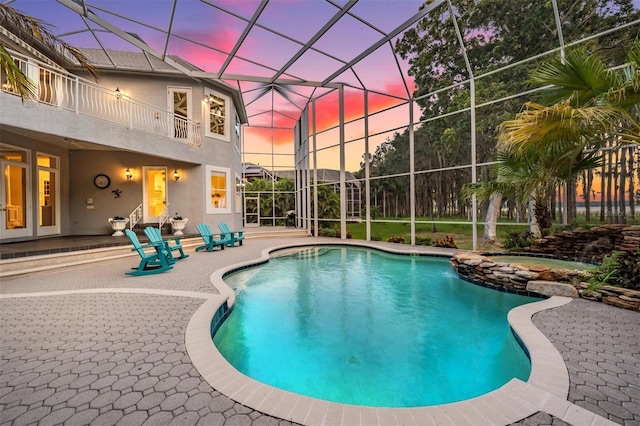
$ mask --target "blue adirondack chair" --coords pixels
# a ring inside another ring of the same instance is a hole
[[[220,222],[218,226],[222,234],[227,241],[228,239],[228,245],[234,247],[236,242],[242,247],[244,237],[243,235],[243,231],[231,231],[226,223]]]
[[[183,247],[180,242],[180,237],[172,237],[169,239],[163,239],[160,230],[154,227],[146,227],[144,231],[145,235],[149,238],[150,243],[156,244],[154,243],[165,244],[166,251],[170,254],[169,258],[170,262],[175,262],[175,260],[183,259],[189,256],[184,253]],[[174,250],[179,252],[179,256],[175,257],[173,254]]]
[[[162,243],[153,243],[142,245],[134,232],[129,229],[125,229],[125,234],[133,245],[132,251],[137,251],[137,252],[141,258],[141,260],[137,268],[131,268],[135,271],[125,273],[126,275],[135,276],[155,274],[169,270],[174,266],[169,263],[170,255],[166,248],[166,245]],[[153,249],[153,251],[145,251],[145,249]]]
[[[195,249],[196,252],[203,250],[206,250],[211,252],[214,251],[215,247],[219,246],[223,251],[228,241],[224,239],[221,239],[222,236],[218,234],[212,234],[210,227],[206,224],[199,224],[195,226],[198,231],[204,242],[204,246],[200,246]],[[215,238],[217,236],[220,238]]]

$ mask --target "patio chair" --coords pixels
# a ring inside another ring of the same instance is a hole
[[[222,238],[222,235],[216,234],[212,234],[209,225],[205,224],[199,224],[195,226],[198,231],[204,242],[203,246],[196,247],[195,251],[197,252],[202,250],[206,250],[210,252],[214,251],[215,247],[218,246],[223,250],[228,242],[227,240]],[[216,239],[215,236],[219,236],[221,238]]]
[[[161,243],[165,244],[165,248],[170,255],[169,258],[170,262],[175,262],[175,260],[183,259],[190,256],[184,253],[183,248],[180,242],[180,237],[173,236],[168,239],[163,239],[160,230],[154,227],[146,227],[144,231],[145,235],[149,238],[150,243]],[[180,254],[177,258],[173,254],[174,251],[178,251]]]
[[[174,267],[169,262],[170,255],[168,252],[164,243],[153,243],[142,245],[134,232],[129,229],[125,229],[125,234],[128,238],[133,246],[132,251],[137,251],[137,252],[141,258],[141,260],[137,268],[131,268],[135,271],[125,273],[125,275],[136,276],[155,274],[167,271]],[[153,251],[147,252],[144,249],[153,249]]]
[[[226,223],[220,222],[218,226],[224,238],[228,240],[228,245],[234,247],[237,241],[241,247],[242,246],[244,237],[243,235],[243,231],[231,231]]]

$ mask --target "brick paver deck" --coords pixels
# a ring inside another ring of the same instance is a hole
[[[195,367],[186,348],[185,335],[190,320],[203,303],[218,294],[209,278],[216,269],[258,258],[264,249],[277,245],[301,243],[301,239],[257,239],[244,242],[245,246],[212,253],[193,253],[168,273],[141,277],[125,277],[123,273],[138,262],[132,258],[2,279],[0,289],[0,425],[101,424],[252,425],[287,425],[291,423],[237,403],[212,387]],[[605,418],[622,425],[640,425],[640,314],[580,300],[535,315],[534,322],[555,345],[567,363],[570,381],[568,401],[561,409],[527,415],[518,424],[568,424],[561,419],[592,412],[600,416],[591,418],[592,424],[607,424]],[[381,410],[378,414],[378,423],[420,423],[402,418]],[[443,418],[450,424],[480,424],[488,421],[450,415]],[[540,406],[554,407],[547,394],[541,394]],[[339,424],[337,419],[328,417],[309,423]],[[366,425],[368,421],[363,416],[358,423]],[[575,411],[575,405],[589,410]]]

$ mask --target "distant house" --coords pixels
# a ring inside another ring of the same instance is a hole
[[[242,225],[241,166],[241,126],[248,122],[239,91],[221,80],[193,79],[184,75],[178,68],[198,69],[175,55],[169,58],[175,67],[144,53],[91,49],[80,49],[100,72],[97,84],[84,69],[52,61],[42,52],[20,40],[2,26],[0,40],[20,67],[37,84],[38,102],[23,102],[11,89],[3,70],[1,75],[0,106],[0,162],[2,169],[0,187],[0,242],[17,241],[55,235],[104,235],[112,232],[106,219],[116,216],[130,217],[141,224],[156,224],[164,218],[177,214],[190,219],[185,232],[193,231],[197,223],[216,224],[222,220],[234,227]]]

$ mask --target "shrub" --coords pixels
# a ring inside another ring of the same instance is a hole
[[[382,237],[378,235],[371,235],[371,241],[382,241]]]
[[[432,239],[428,237],[422,237],[416,236],[415,243],[417,244],[415,245],[431,246],[433,243]]]
[[[434,245],[437,247],[448,248],[457,248],[457,246],[454,240],[451,236],[447,236],[443,238],[436,241]]]
[[[392,236],[387,239],[387,242],[398,243],[405,243],[405,241],[404,237],[400,236]]]
[[[608,285],[640,290],[640,249],[635,250],[619,251],[614,252],[609,256],[604,257],[602,264],[591,270],[592,276],[587,282],[595,286]]]
[[[347,230],[346,238],[348,239],[352,239],[352,234],[348,231]],[[336,236],[337,238],[341,238],[341,231],[339,230],[336,231]]]
[[[528,247],[532,245],[536,240],[534,235],[529,231],[519,231],[514,232],[510,232],[505,240],[504,245],[505,249],[509,250],[513,250]]]
[[[326,237],[336,237],[337,233],[335,229],[329,228],[322,228],[324,229],[320,229],[319,236]]]

